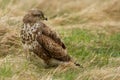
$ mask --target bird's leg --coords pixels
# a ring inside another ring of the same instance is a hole
[[[26,59],[29,59],[30,55],[29,50],[27,47],[29,47],[25,44],[23,45],[25,56]]]
[[[27,48],[25,51],[26,55],[26,59],[30,61],[32,60],[30,58],[31,54]]]

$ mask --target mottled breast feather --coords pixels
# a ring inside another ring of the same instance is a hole
[[[36,23],[37,24],[32,25],[32,26],[29,24],[24,24],[23,28],[21,30],[21,35],[22,41],[24,45],[24,47],[26,47],[30,50],[32,50],[37,46],[39,45],[37,41],[36,40],[37,35],[39,34],[40,36],[41,33],[39,29],[40,25]],[[38,30],[39,30],[39,31],[38,32]]]

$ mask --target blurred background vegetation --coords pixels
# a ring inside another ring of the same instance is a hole
[[[0,80],[119,80],[120,78],[120,1],[118,0],[0,0]],[[35,59],[31,61],[27,60],[25,56],[26,53],[22,47],[19,34],[22,26],[22,19],[25,13],[29,10],[36,8],[37,8],[43,11],[48,19],[49,20],[44,22],[44,23],[57,31],[60,35],[63,41],[66,45],[68,50],[68,53],[75,58],[76,62],[77,61],[84,66],[84,69],[79,68],[67,67],[65,68],[59,67],[51,69],[44,69],[41,63],[38,59]]]

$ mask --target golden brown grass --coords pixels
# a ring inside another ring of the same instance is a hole
[[[118,34],[116,40],[119,41],[118,44],[112,40],[107,42],[107,39],[112,36],[113,36],[120,33],[120,1],[118,0],[58,0],[6,0],[0,0],[0,80],[74,80],[119,80],[120,78],[120,56],[115,57],[109,56],[105,57],[90,51],[92,46],[95,49],[99,48],[100,46],[105,47],[113,46],[118,48],[113,49],[111,53],[110,54],[117,52],[120,54],[120,41],[118,40],[120,36]],[[43,23],[45,23],[51,26],[51,28],[56,29],[60,34],[62,38],[68,47],[70,54],[74,56],[78,61],[83,64],[85,68],[84,69],[69,67],[64,67],[60,66],[56,68],[48,69],[44,69],[39,61],[35,59],[35,60],[30,61],[26,59],[25,54],[26,52],[23,50],[19,35],[20,29],[22,25],[22,18],[27,11],[33,8],[38,8],[44,11],[46,16],[48,17],[48,21]],[[77,55],[77,51],[78,51],[84,47],[86,45],[85,50],[89,50],[88,51],[89,56],[85,56],[81,53],[87,54],[84,51],[79,52],[80,54],[81,55]],[[77,36],[79,39],[78,32],[79,29],[81,34],[80,39],[82,41],[76,40],[75,40]],[[108,38],[104,38],[100,41],[98,37],[102,36],[100,35],[107,37],[108,37]],[[71,38],[70,35],[72,35],[72,30],[74,30],[75,28],[76,32]],[[104,60],[108,59],[108,64],[106,61],[102,62],[102,67],[101,64],[100,64],[102,60]],[[95,39],[91,38],[92,36],[88,34],[90,33],[96,37]],[[74,52],[72,51],[73,47],[71,46],[77,47]],[[90,37],[90,42],[89,43],[89,38],[87,37]],[[86,32],[87,29],[89,33]],[[78,30],[76,30],[77,27]],[[97,61],[99,62],[94,62]]]

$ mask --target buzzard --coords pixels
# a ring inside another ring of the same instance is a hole
[[[41,21],[43,20],[47,20],[44,15],[43,12],[37,9],[33,9],[35,10],[29,10],[27,14],[26,13],[24,17],[23,18],[23,26],[21,30],[21,34],[22,42],[25,47],[26,48],[30,51],[37,55],[37,56],[43,60],[46,65],[50,67],[51,66],[58,66],[60,64],[67,62],[71,62],[73,61],[71,57],[68,55],[65,44],[61,41],[60,37],[58,36],[56,32],[51,29]],[[77,66],[81,66],[75,62],[72,62]]]

